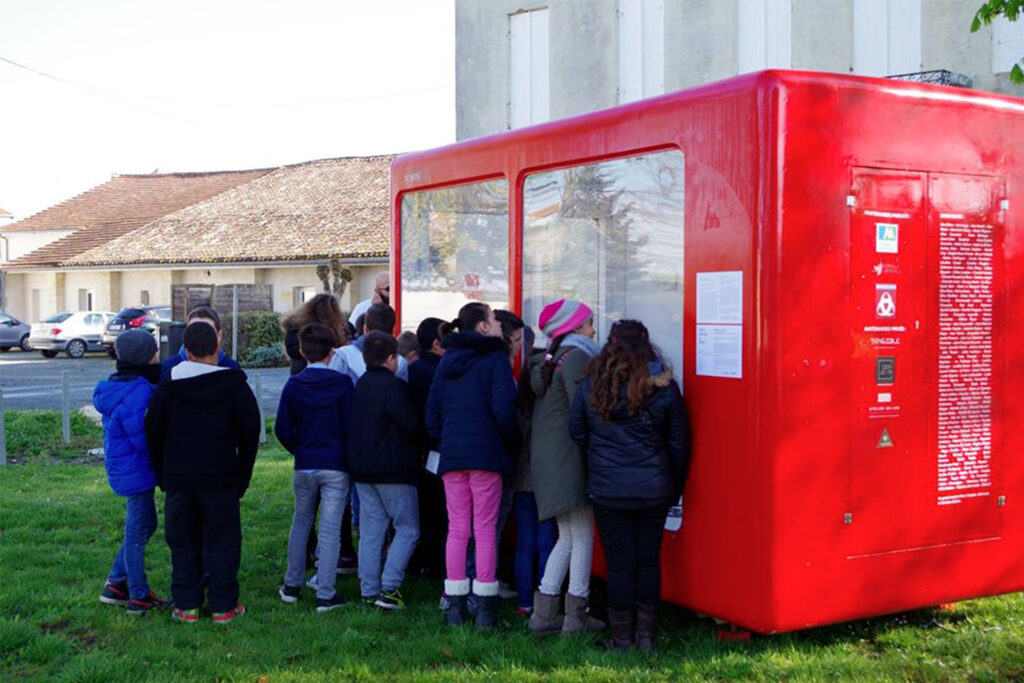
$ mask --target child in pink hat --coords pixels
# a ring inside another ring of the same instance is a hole
[[[604,624],[586,613],[593,546],[592,512],[586,496],[583,455],[568,431],[568,415],[579,381],[584,375],[590,359],[599,353],[600,347],[594,340],[593,311],[585,302],[569,299],[561,299],[545,306],[538,319],[538,325],[549,340],[546,354],[531,365],[530,383],[536,397],[531,440],[531,470],[539,520],[557,519],[559,537],[548,559],[539,588],[535,593],[530,629],[538,633],[560,631],[564,634],[604,628]],[[569,587],[565,599],[564,618],[560,613],[561,589],[567,573],[569,577]]]

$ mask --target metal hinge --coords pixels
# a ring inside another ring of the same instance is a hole
[[[855,195],[847,195],[846,200],[846,207],[856,207],[857,203]]]
[[[1000,201],[1000,209],[1003,211],[1008,211],[1009,207],[1009,201],[1008,199],[1004,199]]]
[[[848,512],[844,514],[844,524],[848,524],[846,525],[852,524],[853,518],[853,514]]]
[[[1001,495],[997,497],[997,506],[1002,507],[1004,507],[1006,503],[1006,497],[1005,495]]]

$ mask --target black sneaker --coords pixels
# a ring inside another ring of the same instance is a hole
[[[299,598],[301,590],[301,586],[295,586],[281,585],[278,592],[282,602],[289,604],[295,604]]]
[[[123,580],[118,582],[106,582],[99,598],[100,602],[106,604],[127,607],[130,601],[129,590],[127,580]]]
[[[154,610],[158,610],[167,608],[171,602],[163,600],[157,597],[151,589],[149,593],[146,597],[139,599],[131,598],[126,610],[129,615],[140,616]]]
[[[375,595],[376,596],[361,596],[360,601],[360,606],[364,608],[370,609],[371,608],[375,609],[377,606],[377,601],[380,597]]]
[[[338,574],[345,575],[353,575],[358,573],[358,556],[351,556],[349,557],[339,557],[338,566]]]
[[[343,607],[347,604],[347,600],[341,595],[336,593],[332,598],[327,599],[317,598],[316,605],[316,609],[317,613],[324,613],[337,608]]]
[[[404,609],[406,605],[404,598],[398,589],[391,591],[383,590],[376,600],[375,605],[383,609],[390,610],[397,610]]]

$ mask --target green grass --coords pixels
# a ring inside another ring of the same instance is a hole
[[[773,637],[755,637],[750,643],[718,643],[712,623],[675,608],[664,608],[658,655],[604,653],[590,637],[536,639],[527,633],[523,620],[508,606],[502,611],[503,628],[481,635],[471,629],[445,630],[437,608],[438,584],[410,580],[404,590],[411,606],[402,614],[369,613],[354,606],[317,616],[307,590],[298,606],[282,605],[275,592],[285,569],[285,545],[292,512],[290,461],[277,446],[262,450],[252,487],[241,505],[245,537],[240,581],[248,613],[234,624],[220,628],[207,621],[193,627],[171,622],[164,613],[133,619],[117,608],[99,604],[97,597],[121,535],[123,502],[109,491],[102,467],[47,462],[0,468],[0,679],[90,681],[193,680],[268,681],[320,680],[539,681],[639,681],[704,679],[803,680],[848,679],[993,681],[1024,678],[1024,608],[1017,594],[962,603],[952,612],[928,610]],[[160,529],[149,545],[147,561],[152,585],[163,595],[169,591],[169,556]],[[355,577],[340,577],[339,588],[351,599],[359,593]]]
[[[102,447],[102,429],[98,424],[78,413],[71,413],[70,418],[71,444],[66,446],[63,441],[61,412],[57,411],[5,411],[6,442],[8,463],[44,460],[74,460],[81,461],[87,459],[87,450]]]

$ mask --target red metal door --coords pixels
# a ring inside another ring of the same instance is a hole
[[[853,202],[850,227],[850,304],[853,345],[851,367],[852,399],[849,462],[846,554],[856,556],[917,546],[922,532],[922,513],[927,503],[927,446],[925,376],[927,299],[927,250],[926,173],[855,168],[853,176]]]

